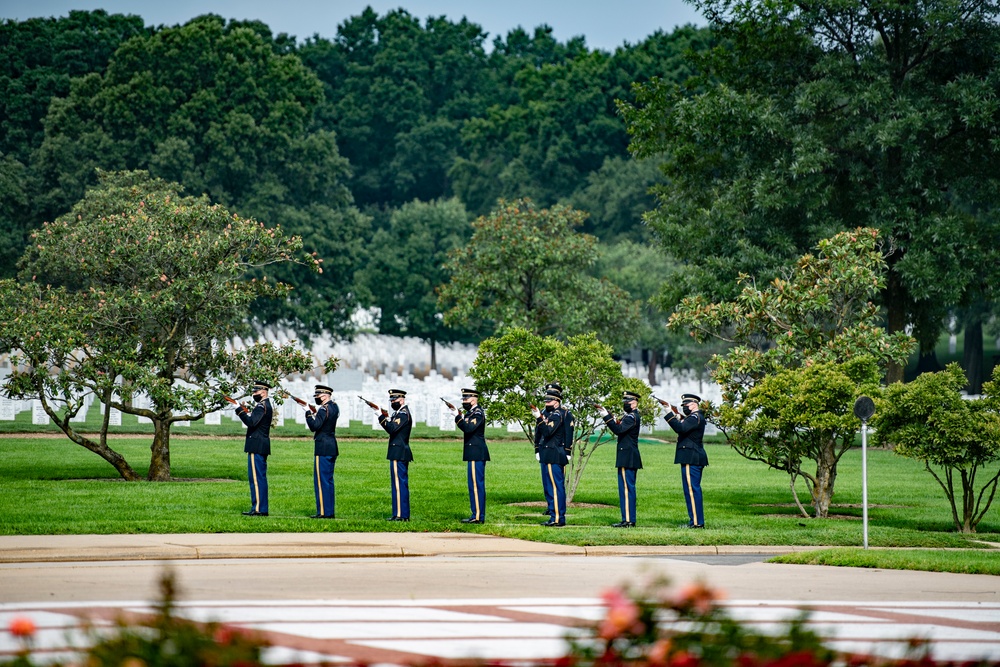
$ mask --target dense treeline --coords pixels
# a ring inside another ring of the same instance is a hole
[[[257,312],[262,322],[288,322],[306,330],[350,334],[350,316],[358,306],[378,306],[389,314],[381,329],[444,341],[467,334],[443,328],[433,314],[402,316],[399,293],[379,288],[377,262],[388,247],[419,238],[420,247],[390,252],[391,257],[418,257],[434,234],[438,256],[466,242],[472,228],[453,222],[488,213],[500,198],[530,197],[540,206],[567,204],[590,214],[582,229],[607,241],[644,240],[641,213],[654,207],[647,189],[661,178],[654,161],[629,160],[627,129],[615,109],[615,100],[631,100],[631,84],[657,78],[679,83],[690,77],[685,52],[709,47],[709,32],[691,27],[655,33],[639,44],[622,46],[613,53],[589,49],[581,37],[560,43],[546,26],[492,38],[472,22],[435,16],[422,21],[400,8],[380,16],[370,8],[340,25],[334,35],[297,40],[253,21],[228,21],[210,14],[173,27],[147,27],[140,17],[74,10],[65,18],[2,22],[0,30],[0,192],[0,276],[12,276],[31,230],[69,210],[97,180],[96,170],[140,169],[182,184],[190,194],[204,194],[230,209],[299,234],[324,261],[324,274],[274,274],[296,285],[295,297],[286,303],[262,304]],[[414,200],[448,211],[440,220],[458,227],[438,234],[432,221],[423,235],[397,233],[414,213]],[[434,286],[424,285],[416,299],[427,299]]]

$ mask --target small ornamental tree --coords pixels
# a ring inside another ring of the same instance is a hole
[[[619,364],[612,357],[612,349],[592,333],[573,337],[564,342],[551,337],[542,337],[520,328],[514,328],[482,342],[470,374],[474,379],[489,420],[496,423],[518,422],[529,444],[534,442],[535,419],[531,414],[531,405],[542,406],[545,383],[558,382],[562,386],[564,399],[562,405],[573,413],[575,423],[571,455],[567,473],[567,502],[571,501],[590,457],[599,446],[613,440],[614,436],[605,429],[595,406],[599,403],[611,408],[620,402],[621,392],[627,389],[640,394],[639,409],[646,424],[655,417],[656,409],[648,387],[639,379],[624,377]],[[525,456],[531,456],[531,449],[525,449]]]
[[[895,383],[887,387],[877,400],[872,422],[878,444],[892,446],[897,454],[921,461],[940,486],[950,502],[955,529],[963,533],[974,533],[978,524],[987,513],[996,494],[1000,473],[1000,368],[994,368],[992,381],[983,384],[984,398],[965,401],[961,393],[967,381],[961,366],[953,362],[942,372],[924,373],[908,384]]]
[[[915,342],[903,332],[888,334],[881,325],[877,307],[870,301],[883,286],[886,266],[878,245],[878,231],[860,228],[819,242],[817,255],[803,255],[789,274],[760,289],[749,276],[741,276],[742,291],[734,301],[708,304],[700,296],[685,299],[670,318],[669,327],[689,330],[698,341],[713,335],[734,345],[727,353],[712,357],[713,376],[722,388],[722,403],[716,417],[731,445],[742,455],[788,473],[793,479],[806,479],[816,516],[827,517],[839,460],[852,445],[860,423],[849,412],[856,396],[871,391],[890,362],[903,363]],[[804,463],[814,461],[815,473],[806,472]]]
[[[147,480],[158,481],[170,479],[170,428],[179,420],[196,420],[225,406],[225,394],[242,395],[255,378],[276,382],[287,374],[313,368],[312,358],[291,345],[258,344],[237,352],[227,351],[225,341],[237,334],[245,334],[250,305],[257,298],[285,296],[291,287],[270,281],[244,279],[247,272],[273,264],[299,263],[319,270],[319,259],[303,254],[299,237],[286,237],[281,230],[231,214],[203,198],[181,197],[178,185],[150,178],[144,172],[102,173],[100,187],[90,190],[70,213],[38,229],[19,265],[20,279],[0,281],[0,351],[11,352],[14,369],[3,388],[13,398],[39,398],[44,410],[72,441],[102,456],[127,480],[139,480],[139,473],[106,441],[111,408],[152,420],[154,431]],[[97,440],[78,432],[71,421],[90,394],[106,408]],[[151,407],[142,407],[134,400],[139,393],[150,397]]]
[[[489,214],[474,221],[472,237],[465,246],[452,251],[445,266],[451,278],[438,291],[446,325],[478,326],[489,331],[512,327],[521,327],[540,336],[555,336],[561,339],[594,331],[599,339],[617,347],[630,345],[636,340],[639,321],[639,307],[625,291],[609,281],[587,274],[598,258],[597,238],[576,231],[587,214],[563,205],[539,210],[528,198],[510,202],[503,201]]]

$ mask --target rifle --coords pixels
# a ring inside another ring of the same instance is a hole
[[[286,391],[283,391],[284,396],[290,398],[298,404],[305,408],[309,409],[315,415],[317,411],[317,407],[291,394]]]
[[[224,400],[234,405],[241,407],[245,410],[249,412],[250,410],[247,405],[236,400],[227,395],[223,395]]]
[[[670,403],[659,398],[655,396],[651,397],[658,402],[663,406],[669,408],[675,415],[680,416],[680,413],[675,406],[671,405]]]
[[[377,404],[366,399],[359,395],[358,398],[368,405],[368,406],[374,410],[378,410],[384,415],[388,415],[388,412]]]
[[[456,410],[455,406],[451,403],[442,397],[440,397],[441,399],[446,405],[450,410]]]

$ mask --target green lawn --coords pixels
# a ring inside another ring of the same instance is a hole
[[[195,480],[153,484],[121,482],[105,461],[61,437],[22,436],[0,438],[0,534],[358,531],[471,531],[534,540],[580,545],[634,544],[663,545],[719,544],[853,546],[862,542],[860,451],[850,451],[840,467],[831,519],[803,519],[791,502],[787,476],[741,458],[724,444],[708,445],[711,462],[703,482],[708,529],[694,532],[677,527],[687,520],[672,444],[645,440],[641,446],[646,467],[638,476],[639,527],[627,531],[609,526],[619,519],[612,445],[596,450],[568,514],[569,526],[563,529],[542,528],[541,507],[526,504],[542,501],[540,475],[529,444],[522,440],[493,441],[487,473],[487,525],[470,527],[457,521],[469,514],[460,440],[414,440],[415,461],[410,469],[412,520],[409,524],[386,522],[390,504],[384,439],[342,439],[337,468],[337,520],[320,522],[307,519],[314,511],[311,475],[312,445],[310,438],[275,439],[269,465],[271,517],[247,518],[239,513],[250,505],[241,437],[173,438],[171,456],[174,477]],[[964,548],[982,546],[952,531],[949,507],[935,484],[919,463],[882,451],[869,451],[870,545],[884,547]],[[149,437],[117,439],[113,444],[140,470],[148,461]],[[981,525],[977,539],[1000,542],[1000,502]]]
[[[792,564],[805,564],[890,569],[912,570],[974,574],[1000,575],[1000,560],[995,552],[988,550],[949,550],[907,549],[892,550],[847,548],[841,547],[804,552],[800,552],[776,557],[769,562]]]

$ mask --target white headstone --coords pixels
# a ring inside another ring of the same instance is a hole
[[[11,421],[15,420],[16,412],[16,402],[10,399],[4,397],[0,397],[0,421]]]
[[[190,420],[181,420],[183,421],[179,421],[175,422],[175,426],[182,427],[190,427],[191,423]]]
[[[522,431],[520,424],[517,422],[508,422],[506,425],[506,429],[508,433],[521,433]]]
[[[221,417],[222,415],[221,411],[213,411],[205,414],[204,419],[204,423],[207,425],[221,425]]]
[[[114,408],[110,408],[109,417],[109,426],[121,426],[122,422],[122,414],[120,410]]]
[[[41,400],[35,399],[32,405],[32,424],[39,425],[47,425],[51,421],[42,404]]]

